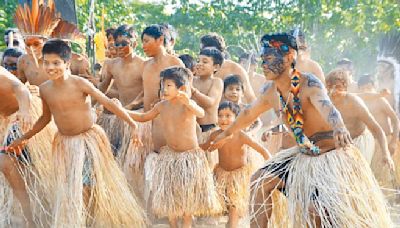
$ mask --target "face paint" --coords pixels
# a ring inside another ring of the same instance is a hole
[[[275,48],[264,48],[262,58],[262,64],[264,71],[264,73],[267,73],[267,71],[270,71],[275,74],[278,75],[284,72],[285,68],[284,67],[284,57],[280,51],[279,51]]]

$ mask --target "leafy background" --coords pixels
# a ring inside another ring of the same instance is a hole
[[[180,53],[188,53],[194,55],[198,53],[200,36],[212,31],[223,35],[229,48],[233,59],[237,59],[242,50],[257,49],[259,38],[265,33],[284,31],[300,26],[305,31],[314,59],[321,63],[325,72],[331,70],[339,59],[346,57],[354,61],[357,75],[368,72],[373,73],[378,52],[378,41],[385,34],[392,31],[400,31],[400,4],[398,0],[344,0],[340,1],[324,0],[239,0],[232,1],[222,0],[202,2],[204,1],[183,0],[179,1],[167,0],[157,3],[147,3],[138,1],[106,0],[97,0],[95,7],[97,29],[100,29],[101,14],[104,8],[105,27],[115,27],[123,23],[134,25],[139,33],[149,24],[167,22],[171,24],[177,29],[179,36],[175,49]],[[13,27],[13,21],[12,17],[17,3],[9,0],[0,5],[0,35],[8,27]],[[89,12],[88,5],[89,0],[76,0],[79,25],[81,31],[85,31]],[[2,39],[0,40],[0,50],[5,47]]]

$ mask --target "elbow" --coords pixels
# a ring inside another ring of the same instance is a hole
[[[199,117],[197,118],[204,118],[205,116],[205,112],[203,109],[201,112],[200,110],[197,116]]]

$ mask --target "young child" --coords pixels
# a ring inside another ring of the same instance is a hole
[[[218,110],[218,124],[220,129],[212,133],[210,137],[206,143],[201,145],[201,148],[205,150],[211,150],[218,149],[218,156],[219,162],[214,170],[217,190],[219,194],[219,198],[222,204],[225,204],[229,212],[229,228],[238,227],[239,217],[245,216],[249,202],[249,190],[251,172],[252,170],[247,161],[247,149],[246,145],[252,148],[262,155],[265,160],[270,158],[269,152],[261,145],[252,139],[245,133],[240,131],[232,135],[221,147],[217,148],[213,147],[210,143],[219,134],[235,121],[236,118],[240,111],[240,106],[230,101],[225,101],[220,104]]]
[[[192,220],[192,216],[209,215],[220,212],[221,206],[218,201],[217,196],[211,174],[204,152],[199,147],[196,135],[196,118],[203,118],[205,114],[204,110],[192,100],[188,96],[189,83],[188,79],[191,74],[188,69],[181,67],[171,67],[161,71],[161,96],[162,100],[155,105],[152,109],[144,113],[130,111],[130,116],[137,121],[143,122],[152,120],[158,116],[163,124],[162,126],[166,142],[166,146],[160,148],[159,154],[155,159],[155,164],[152,179],[151,189],[153,196],[152,209],[157,216],[168,216],[171,227],[177,227],[177,217],[183,216],[183,227],[191,227]]]
[[[102,128],[95,124],[91,114],[90,96],[112,112],[126,121],[135,129],[136,125],[125,111],[109,99],[88,81],[80,77],[70,74],[69,68],[71,55],[71,48],[62,40],[56,39],[47,41],[43,48],[43,68],[49,76],[49,80],[39,86],[40,96],[43,102],[43,111],[42,115],[35,124],[32,129],[11,144],[10,148],[15,151],[22,147],[24,143],[43,129],[53,117],[58,130],[53,141],[53,157],[54,175],[50,185],[51,190],[49,199],[52,204],[52,221],[50,225],[56,227],[81,227],[85,226],[106,227],[126,226],[145,227],[145,215],[137,203],[135,197],[130,191],[127,182],[114,159],[111,150],[110,144]]]
[[[215,48],[205,48],[200,51],[199,57],[199,61],[196,67],[196,77],[193,81],[192,95],[192,99],[198,103],[205,111],[205,116],[201,118],[197,118],[197,121],[200,126],[202,132],[200,138],[200,143],[204,143],[216,127],[217,119],[217,110],[222,96],[223,86],[222,79],[214,77],[214,73],[219,69],[223,62],[223,56],[221,52]],[[217,162],[217,153],[206,154],[212,168]]]
[[[224,79],[223,100],[230,101],[238,105],[239,105],[240,109],[244,110],[248,105],[242,102],[244,86],[238,75],[229,75]],[[257,119],[253,124],[248,127],[245,131],[255,136],[258,130],[262,127],[262,123],[260,119]]]
[[[23,56],[23,51],[17,48],[9,48],[5,50],[2,58],[1,65],[11,73],[16,76],[17,74],[17,65],[18,59],[22,54]]]

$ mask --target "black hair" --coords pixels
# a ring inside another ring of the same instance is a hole
[[[161,37],[162,35],[164,38],[164,46],[170,38],[169,38],[167,30],[165,27],[158,24],[152,24],[154,25],[147,26],[143,31],[141,35],[141,37],[142,41],[145,34],[154,38],[155,39],[157,39]]]
[[[299,28],[297,28],[289,31],[289,34],[295,37],[298,42],[298,48],[301,49],[306,50],[307,48],[305,34],[303,30]]]
[[[370,84],[374,85],[375,84],[375,80],[374,76],[373,76],[370,74],[363,74],[359,79],[357,83],[358,85],[358,87],[364,86],[365,85]]]
[[[261,38],[261,42],[262,46],[264,46],[270,42],[273,41],[279,41],[287,45],[297,51],[298,49],[297,45],[296,38],[290,34],[286,33],[276,33],[272,34],[266,34]]]
[[[115,31],[117,30],[113,28],[109,28],[107,29],[106,29],[105,33],[106,31],[106,35],[107,39],[111,34],[113,36]]]
[[[231,111],[237,116],[238,116],[241,110],[240,111],[240,107],[239,105],[234,103],[230,101],[225,101],[221,103],[220,104],[218,108],[218,112],[225,109],[229,109]]]
[[[205,35],[200,38],[200,41],[203,46],[203,48],[208,47],[213,47],[217,49],[222,52],[225,52],[226,48],[226,44],[225,43],[224,38],[216,33],[210,33],[206,35]]]
[[[239,58],[239,61],[243,59],[246,60],[250,60],[251,64],[257,64],[257,61],[256,54],[252,53],[248,53],[244,52],[246,53],[241,54]]]
[[[133,26],[130,26],[125,24],[118,27],[113,34],[114,40],[115,40],[120,36],[126,36],[130,38],[134,38],[135,36],[135,30]]]
[[[239,85],[242,89],[243,91],[244,89],[244,87],[242,82],[239,76],[237,75],[232,74],[228,76],[224,79],[224,92],[228,86],[233,85]]]
[[[187,85],[188,84],[190,79],[192,76],[192,74],[189,69],[187,69],[183,67],[182,67],[175,66],[164,69],[160,74],[161,80],[161,83],[166,80],[172,80],[175,84],[178,89],[182,87],[183,85]]]
[[[24,53],[21,49],[17,48],[7,48],[4,52],[2,59],[3,57],[3,61],[5,57],[13,57],[17,58],[24,54]]]
[[[211,57],[213,60],[213,64],[216,65],[218,65],[217,64],[221,66],[223,64],[224,60],[223,54],[218,49],[211,47],[206,47],[208,48],[204,48],[200,51],[199,55],[203,55],[209,57]]]
[[[183,64],[184,62],[185,67],[191,70],[195,67],[196,63],[195,59],[190,55],[188,54],[183,54],[178,57],[182,60]]]
[[[9,29],[5,30],[4,34],[6,37],[9,33],[13,32],[11,33],[15,33],[20,34],[19,30],[16,28],[7,28]]]
[[[44,44],[43,49],[42,51],[43,55],[48,54],[55,54],[57,55],[66,62],[70,60],[71,58],[71,49],[69,45],[64,41],[60,39],[53,39],[49,40]]]
[[[99,70],[100,71],[102,67],[103,66],[99,63],[95,63],[94,68],[93,66],[94,70]]]

